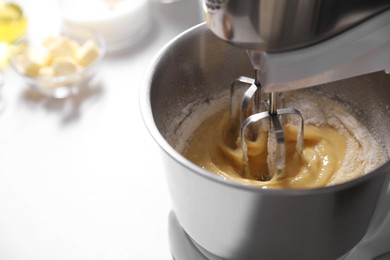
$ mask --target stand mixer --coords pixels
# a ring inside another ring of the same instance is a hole
[[[306,259],[327,260],[332,259],[353,260],[386,259],[390,250],[390,188],[390,162],[359,178],[338,185],[315,189],[290,190],[282,189],[264,189],[236,183],[216,176],[185,159],[176,148],[177,139],[171,137],[173,125],[183,122],[177,119],[190,117],[193,105],[200,101],[209,102],[211,97],[230,86],[231,93],[235,93],[235,85],[246,84],[248,88],[240,103],[241,137],[250,138],[252,123],[270,121],[270,133],[276,140],[275,179],[283,175],[283,114],[291,114],[298,119],[298,127],[303,124],[299,111],[283,108],[283,100],[279,98],[283,92],[309,87],[323,91],[328,95],[357,109],[359,118],[375,135],[381,144],[390,152],[390,87],[390,76],[383,72],[390,68],[390,1],[336,0],[203,0],[206,25],[202,24],[190,29],[174,39],[159,52],[145,77],[144,87],[141,92],[141,110],[148,129],[163,151],[166,178],[172,201],[172,213],[169,217],[169,230],[172,256],[177,260],[220,259],[229,260],[246,259]],[[298,135],[297,150],[301,149]]]

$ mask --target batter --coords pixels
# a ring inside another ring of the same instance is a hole
[[[286,102],[285,107],[293,107],[300,110],[305,119],[304,148],[302,156],[297,153],[295,148],[297,135],[297,128],[293,122],[288,123],[284,126],[286,145],[286,159],[285,176],[279,180],[274,180],[267,164],[268,151],[267,146],[268,135],[266,131],[259,130],[255,141],[247,141],[249,162],[249,174],[243,171],[242,152],[238,132],[239,121],[230,118],[229,106],[225,106],[218,110],[207,108],[196,110],[192,118],[211,110],[216,112],[208,115],[191,135],[188,139],[182,152],[186,158],[203,168],[224,178],[245,184],[260,186],[264,188],[317,188],[342,183],[358,177],[372,171],[387,160],[387,155],[382,147],[370,133],[365,126],[358,122],[346,108],[337,102],[311,91],[292,94],[285,97]]]

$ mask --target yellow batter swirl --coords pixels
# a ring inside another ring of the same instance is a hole
[[[186,158],[203,168],[220,176],[245,184],[260,186],[266,188],[316,188],[341,183],[355,178],[375,169],[386,160],[386,154],[383,149],[363,125],[358,122],[348,111],[339,104],[324,97],[310,97],[312,98],[291,97],[292,103],[297,100],[306,100],[306,105],[293,104],[307,117],[304,134],[304,148],[302,156],[297,155],[296,148],[297,128],[291,124],[284,125],[286,148],[286,159],[285,176],[279,180],[271,180],[267,162],[268,151],[267,146],[267,132],[259,132],[257,139],[253,141],[247,141],[250,173],[249,177],[244,175],[243,168],[242,152],[238,136],[237,121],[231,120],[227,108],[208,117],[192,135],[188,141],[183,153]]]

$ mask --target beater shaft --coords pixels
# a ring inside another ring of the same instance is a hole
[[[258,113],[261,112],[261,85],[259,76],[260,74],[260,70],[256,69],[255,70],[255,74],[254,85],[256,85],[257,89],[257,90],[254,94],[254,106],[253,111],[254,113]]]

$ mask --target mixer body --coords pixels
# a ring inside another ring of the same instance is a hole
[[[305,190],[270,190],[247,186],[225,180],[213,175],[182,157],[174,148],[175,143],[169,137],[172,125],[188,105],[200,100],[205,100],[224,89],[241,76],[253,77],[253,68],[264,92],[274,92],[299,89],[317,85],[320,92],[361,109],[362,104],[371,108],[359,111],[359,116],[389,152],[390,146],[390,119],[389,115],[390,99],[389,77],[384,73],[376,72],[390,68],[390,1],[374,0],[204,0],[205,17],[208,28],[202,25],[192,29],[175,39],[160,52],[146,77],[141,106],[146,124],[155,139],[163,149],[168,185],[172,198],[172,206],[180,224],[195,243],[212,254],[226,260],[249,259],[336,259],[346,254],[359,243],[367,233],[376,212],[380,209],[388,215],[389,209],[381,205],[387,191],[390,175],[390,161],[363,177],[337,186]],[[244,54],[247,49],[250,59]],[[229,43],[220,40],[215,35]]]
[[[309,1],[293,0],[204,0],[205,19],[208,26],[218,37],[244,49],[262,51],[271,53],[285,51],[308,46],[322,41],[346,30],[385,10],[390,7],[390,2],[386,0],[313,0]]]
[[[230,260],[245,259],[310,259],[323,260],[336,259],[346,254],[362,240],[369,230],[371,223],[377,212],[382,211],[388,215],[389,209],[384,209],[381,200],[386,192],[390,175],[390,162],[361,178],[336,186],[316,189],[300,190],[271,190],[248,186],[222,179],[185,159],[179,152],[174,149],[175,141],[169,138],[173,127],[184,111],[190,111],[187,106],[199,100],[205,100],[229,86],[233,80],[240,76],[250,76],[254,72],[244,50],[232,46],[220,40],[203,24],[174,39],[159,55],[146,75],[141,100],[141,107],[145,122],[152,135],[163,150],[166,177],[174,211],[180,224],[192,240],[201,247],[222,259]],[[371,109],[358,110],[359,116],[389,152],[390,146],[390,137],[387,132],[390,127],[390,77],[382,72],[372,74],[320,86],[319,90],[334,98],[358,108],[363,104]]]
[[[205,19],[208,26],[218,37],[238,47],[248,50],[254,69],[261,71],[259,76],[263,91],[268,92],[283,91],[297,89],[334,81],[390,68],[390,0],[315,0],[311,1],[289,0],[204,0]]]

